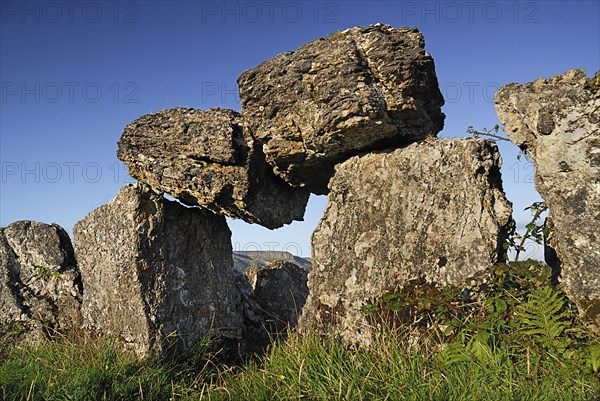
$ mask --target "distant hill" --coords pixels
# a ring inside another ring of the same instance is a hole
[[[238,252],[233,252],[234,266],[235,269],[241,272],[245,271],[249,266],[262,266],[270,263],[276,260],[289,260],[306,269],[311,270],[312,266],[310,258],[303,258],[284,251],[240,251]]]

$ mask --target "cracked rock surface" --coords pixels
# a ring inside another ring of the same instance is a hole
[[[261,145],[255,141],[238,113],[232,110],[221,109],[199,110],[188,108],[174,108],[143,116],[129,124],[125,129],[118,143],[119,147],[117,155],[129,168],[129,174],[139,181],[149,185],[157,192],[165,192],[190,206],[199,205],[216,213],[242,219],[249,223],[256,223],[271,229],[280,227],[295,220],[302,220],[309,194],[306,190],[293,188],[274,175],[264,158]]]
[[[508,84],[500,89],[495,99],[497,113],[511,141],[525,151],[532,160],[535,167],[535,187],[548,205],[550,218],[554,227],[549,242],[558,254],[561,284],[567,294],[577,305],[581,313],[595,331],[600,333],[600,81],[600,70],[593,79],[588,79],[584,70],[575,69],[548,79],[541,78],[528,84]]]
[[[294,186],[304,187],[316,194],[327,194],[327,186],[335,165],[363,151],[388,148],[413,142],[435,135],[443,128],[444,115],[440,109],[444,102],[438,86],[433,59],[424,49],[424,36],[415,28],[394,28],[378,24],[373,26],[352,28],[306,44],[293,52],[288,52],[266,61],[255,68],[244,72],[238,80],[243,113],[254,136],[263,146],[267,161],[271,164],[275,173]]]
[[[501,158],[495,143],[479,139],[432,139],[398,149],[372,153],[354,157],[336,167],[336,173],[331,181],[328,206],[312,237],[312,253],[313,269],[309,276],[309,294],[300,323],[301,330],[313,329],[338,335],[348,342],[370,344],[375,328],[370,325],[362,309],[365,304],[391,291],[396,292],[409,282],[418,280],[440,287],[462,283],[467,278],[478,275],[502,257],[502,246],[513,208],[503,193],[500,172]]]
[[[84,289],[82,312],[85,327],[93,332],[117,337],[125,347],[142,356],[151,352],[188,351],[209,332],[215,332],[227,339],[239,340],[242,322],[240,296],[235,287],[230,232],[223,217],[201,208],[189,208],[165,199],[144,185],[125,185],[113,200],[93,211],[74,226],[76,256],[81,270]]]

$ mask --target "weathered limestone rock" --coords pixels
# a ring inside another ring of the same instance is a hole
[[[277,228],[296,220],[302,220],[309,192],[293,188],[274,175],[264,158],[261,145],[253,139],[238,113],[222,109],[198,110],[187,108],[175,108],[140,117],[126,127],[118,143],[119,149],[117,155],[129,168],[129,174],[141,182],[148,184],[157,192],[165,192],[191,206],[199,205],[220,214],[226,214],[234,218],[240,218],[250,223],[257,223],[269,228]]]
[[[439,90],[432,57],[424,49],[423,35],[415,28],[394,29],[386,25],[377,24],[373,26],[357,27],[308,43],[294,52],[283,53],[242,74],[238,80],[243,114],[257,140],[263,144],[267,160],[273,167],[275,173],[294,186],[303,186],[318,194],[327,193],[327,184],[334,171],[333,166],[364,150],[382,149],[413,142],[438,133],[443,128],[444,114],[439,110],[444,102]]]
[[[594,79],[588,80],[584,70],[570,70],[564,74],[526,84],[509,84],[500,89],[495,98],[497,113],[510,139],[530,156],[536,169],[535,178],[536,188],[549,207],[549,215],[555,228],[549,241],[560,259],[561,281],[565,291],[575,302],[594,330],[600,332],[600,74],[598,71]]]
[[[78,328],[80,324],[81,284],[79,271],[76,265],[73,249],[68,234],[59,225],[28,221],[19,221],[0,229],[0,337],[19,339],[39,340],[45,336]]]
[[[309,275],[309,295],[300,324],[302,329],[312,329],[337,334],[347,341],[369,344],[375,331],[369,324],[362,309],[365,304],[389,291],[399,291],[409,282],[420,281],[440,287],[462,283],[466,279],[479,273],[501,258],[503,242],[506,236],[505,228],[511,217],[511,205],[504,197],[500,173],[501,159],[495,144],[481,139],[432,139],[403,148],[354,157],[336,167],[336,174],[331,180],[328,206],[312,237],[313,270]]]
[[[82,311],[85,326],[100,334],[117,336],[130,349],[143,356],[151,351],[161,353],[167,350],[188,350],[207,333],[215,332],[226,338],[239,339],[242,319],[232,266],[230,232],[223,217],[201,208],[187,208],[175,202],[166,200],[143,185],[125,185],[113,200],[93,211],[74,227],[76,255],[81,271],[84,288]]]
[[[264,266],[253,266],[247,269],[244,273],[253,288],[254,297],[265,317],[265,327],[269,333],[285,333],[288,327],[295,327],[298,322],[298,318],[308,296],[307,277],[309,271],[291,262],[283,260],[279,260]]]

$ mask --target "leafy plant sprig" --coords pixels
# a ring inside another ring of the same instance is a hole
[[[466,132],[470,135],[471,135],[475,138],[479,138],[480,136],[484,136],[496,139],[497,140],[509,141],[511,140],[498,134],[500,128],[498,124],[496,124],[492,130],[488,130],[487,128],[483,128],[483,129],[484,130],[480,131],[475,130],[473,126],[468,126]]]
[[[525,225],[526,231],[523,235],[516,231],[516,222],[512,219],[508,226],[509,235],[504,245],[504,248],[507,253],[511,249],[515,249],[514,261],[519,261],[522,252],[526,251],[526,244],[527,240],[531,240],[539,245],[544,245],[544,238],[548,238],[551,234],[551,229],[543,223],[537,223],[543,213],[547,211],[548,208],[545,202],[534,202],[532,205],[524,209],[532,211],[532,218],[530,222]]]

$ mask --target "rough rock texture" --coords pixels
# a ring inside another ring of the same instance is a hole
[[[294,327],[298,324],[298,318],[308,295],[307,278],[309,271],[289,261],[279,260],[265,266],[254,266],[247,269],[244,273],[253,288],[254,298],[260,307],[265,316],[265,326],[269,333],[284,333],[289,326]]]
[[[68,234],[59,225],[28,221],[19,221],[0,229],[0,336],[5,338],[37,340],[49,335],[78,328],[80,324],[81,284],[79,271],[76,265],[73,249]]]
[[[188,208],[154,193],[144,185],[125,185],[113,200],[93,211],[74,227],[76,255],[81,271],[84,288],[82,313],[85,325],[95,333],[117,336],[125,346],[143,356],[151,350],[162,354],[169,346],[173,350],[188,350],[208,332],[217,332],[225,338],[239,338],[242,321],[239,294],[235,289],[235,278],[232,267],[230,233],[224,218],[204,209]]]
[[[541,196],[546,201],[554,228],[550,241],[560,260],[561,282],[566,292],[575,302],[594,330],[600,332],[600,74],[598,71],[594,79],[588,80],[584,70],[570,70],[564,74],[526,84],[510,84],[503,87],[496,95],[496,108],[500,121],[506,126],[505,130],[512,141],[530,156],[535,166],[535,185]]]
[[[501,161],[496,144],[479,139],[432,139],[400,149],[354,157],[336,167],[336,173],[331,181],[328,206],[312,237],[313,269],[309,276],[309,295],[300,324],[302,329],[309,328],[340,335],[346,341],[369,344],[374,333],[361,310],[365,304],[389,291],[400,291],[405,284],[417,280],[440,287],[458,284],[484,270],[499,259],[506,234],[505,227],[511,216],[511,205],[504,197],[499,169]]]
[[[241,352],[249,354],[262,354],[267,350],[274,337],[270,334],[266,323],[268,318],[256,300],[254,294],[254,290],[246,276],[242,273],[236,271],[236,288],[240,295],[243,315],[242,340],[240,344]]]
[[[266,265],[248,267],[242,272],[237,271],[236,288],[241,295],[244,320],[241,347],[242,351],[252,354],[263,354],[274,340],[286,338],[288,325],[293,328],[297,325],[299,316],[308,294],[307,280],[308,270],[287,260],[279,260]]]
[[[191,206],[199,205],[220,214],[224,213],[234,218],[240,218],[250,223],[257,223],[269,228],[276,228],[296,220],[302,220],[309,192],[293,188],[274,175],[264,158],[261,145],[253,139],[238,113],[234,111],[221,109],[199,110],[184,108],[175,108],[143,116],[128,125],[118,143],[119,149],[117,155],[129,168],[129,175],[149,185],[157,192],[165,192]]]
[[[440,109],[444,102],[438,86],[433,59],[425,52],[423,35],[415,28],[394,29],[386,25],[377,24],[373,26],[357,27],[308,43],[294,52],[283,53],[242,74],[238,80],[243,114],[258,141],[263,144],[267,160],[274,168],[274,172],[294,186],[304,186],[314,193],[321,194],[327,193],[327,184],[334,171],[333,166],[364,150],[383,149],[416,141],[438,133],[443,127],[444,116]]]

